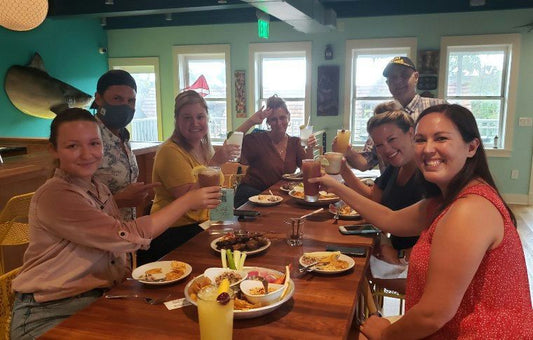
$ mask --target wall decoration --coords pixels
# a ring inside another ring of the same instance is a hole
[[[246,97],[245,74],[245,70],[238,70],[234,72],[235,82],[235,102],[236,118],[247,118],[246,101]]]
[[[319,66],[318,69],[317,101],[317,116],[337,116],[339,113],[339,65],[328,65],[326,66]]]
[[[58,112],[70,107],[78,107],[83,108],[88,106],[92,101],[92,96],[70,85],[50,76],[44,68],[43,60],[39,54],[35,53],[29,65],[25,66],[17,65],[13,65],[7,70],[5,80],[5,90],[9,99],[17,109],[29,115],[42,118],[54,118]]]
[[[418,66],[419,78],[417,88],[419,90],[428,92],[428,91],[437,89],[438,85],[438,74],[439,54],[439,50],[421,50],[418,54]]]

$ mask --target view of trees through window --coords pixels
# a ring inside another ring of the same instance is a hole
[[[500,122],[503,117],[505,93],[505,72],[506,52],[502,48],[490,51],[481,51],[474,49],[450,49],[448,64],[446,96],[447,101],[465,106],[472,111],[478,124],[483,142],[492,146],[495,136],[502,136],[501,126]]]

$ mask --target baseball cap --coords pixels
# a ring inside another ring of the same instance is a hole
[[[399,65],[407,67],[415,71],[416,71],[416,68],[413,62],[407,57],[401,56],[397,56],[392,59],[387,65],[383,71],[383,77],[387,77],[390,70],[393,65]]]
[[[123,70],[115,69],[116,70],[111,70],[103,74],[99,79],[97,83],[97,93],[103,94],[110,86],[119,85],[124,85],[128,86],[137,91],[136,82],[129,72]],[[90,108],[95,110],[96,106],[94,100]]]

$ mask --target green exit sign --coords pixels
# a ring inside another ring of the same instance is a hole
[[[262,19],[258,19],[258,36],[259,38],[268,39],[269,37],[269,21],[264,20]]]

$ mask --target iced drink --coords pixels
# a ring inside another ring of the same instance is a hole
[[[304,148],[305,147],[307,146],[308,140],[311,135],[313,131],[313,126],[311,126],[307,125],[309,126],[304,126],[300,127],[300,136],[301,144]]]
[[[227,144],[236,145],[237,145],[240,147],[242,147],[243,136],[243,132],[237,131],[236,131],[231,134],[231,135],[227,140]],[[239,155],[230,161],[234,162],[238,162],[240,159],[240,152],[239,150]]]
[[[344,153],[347,149],[350,144],[350,130],[346,130],[342,129],[343,130],[337,130],[337,143],[339,151],[339,152]]]
[[[219,186],[221,185],[221,171],[219,167],[207,167],[203,169],[198,173],[198,180],[200,187]]]
[[[304,199],[309,202],[314,202],[318,201],[319,191],[319,183],[309,183],[308,180],[310,178],[321,177],[321,165],[319,160],[306,159],[302,161],[302,166],[304,189]]]
[[[305,220],[301,218],[290,218],[284,222],[288,225],[287,236],[287,241],[288,245],[293,246],[300,246],[303,244],[304,224]]]
[[[218,294],[217,287],[213,286],[208,286],[201,289],[198,293],[198,299],[197,303],[198,307],[198,315],[200,327],[200,332],[201,340],[232,340],[233,320],[233,310],[234,306],[233,293],[230,288],[230,301],[224,304],[217,301]]]
[[[325,166],[325,169],[326,173],[334,175],[339,174],[341,170],[342,160],[343,155],[342,153],[334,152],[327,152],[324,154],[324,158],[328,161],[329,165]]]

